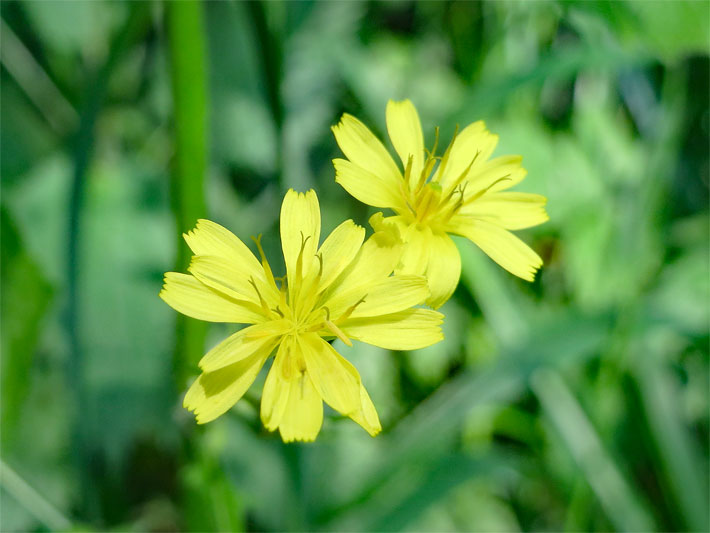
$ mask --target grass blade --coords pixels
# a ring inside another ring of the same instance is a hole
[[[583,410],[558,373],[551,370],[541,369],[534,374],[531,381],[533,390],[580,468],[585,474],[588,481],[612,523],[621,531],[651,531],[655,529],[653,521],[604,447],[597,433]]]

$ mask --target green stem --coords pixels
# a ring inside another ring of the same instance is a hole
[[[170,69],[174,115],[175,155],[173,163],[171,187],[172,204],[177,226],[177,271],[184,271],[189,265],[190,253],[182,238],[182,234],[195,226],[197,219],[205,216],[204,181],[207,162],[207,109],[206,50],[203,7],[200,2],[190,0],[165,3],[166,26],[170,56]],[[177,389],[182,390],[189,375],[196,367],[197,360],[202,354],[206,332],[206,324],[180,315],[177,326],[176,347],[173,364]]]

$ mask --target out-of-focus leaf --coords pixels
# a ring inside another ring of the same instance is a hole
[[[649,302],[647,310],[653,319],[660,320],[674,326],[675,329],[699,336],[707,334],[707,327],[710,322],[710,281],[708,261],[709,250],[707,241],[698,244],[664,267],[657,286],[649,295]],[[707,227],[707,219],[703,217],[695,221],[693,225]],[[686,224],[685,231],[691,233],[693,228]]]
[[[640,338],[634,358],[635,377],[637,381],[649,429],[658,451],[659,465],[668,490],[668,496],[674,499],[682,513],[676,517],[679,523],[693,531],[706,531],[710,525],[707,510],[708,495],[707,460],[703,458],[697,444],[691,437],[687,428],[683,423],[683,416],[679,401],[678,384],[668,370],[663,356],[666,351],[667,333],[660,329],[655,331],[649,328],[644,338]]]
[[[366,521],[357,524],[358,529],[373,531],[398,531],[403,529],[408,525],[417,522],[423,513],[442,499],[446,498],[450,492],[463,483],[477,477],[492,477],[498,479],[502,478],[514,468],[515,462],[509,457],[488,456],[482,459],[477,459],[461,454],[440,454],[436,462],[416,481],[416,488],[403,499],[392,506],[383,506],[368,515]]]
[[[0,226],[3,251],[2,256],[0,314],[2,321],[2,415],[0,419],[2,426],[2,447],[6,453],[13,442],[17,423],[20,417],[31,379],[35,348],[39,337],[42,320],[53,296],[54,290],[24,246],[20,235],[3,204],[0,208]]]
[[[562,47],[541,57],[538,62],[526,70],[509,72],[505,75],[498,75],[498,79],[485,80],[469,93],[462,103],[460,111],[456,114],[458,122],[471,122],[500,110],[514,93],[522,89],[541,87],[544,82],[550,80],[566,80],[581,72],[589,70],[615,71],[621,69],[645,65],[650,60],[649,56],[636,52],[626,52],[617,47],[612,48],[603,45],[573,45]]]
[[[116,4],[109,6],[87,2],[73,1],[64,3],[39,3],[31,2],[23,3],[23,7],[34,25],[38,34],[53,52],[68,56],[75,54],[81,54],[91,61],[100,62],[108,52],[105,38],[126,15],[126,8],[120,4]]]
[[[706,54],[708,50],[708,41],[710,37],[710,6],[708,2],[688,0],[678,0],[671,2],[644,2],[626,1],[628,8],[637,18],[639,24],[632,28],[627,28],[626,37],[628,41],[640,38],[647,43],[649,47],[660,55],[667,61],[672,62],[692,54]]]
[[[245,531],[245,527],[241,499],[220,466],[211,458],[205,457],[200,461],[188,465],[182,473],[182,480],[183,500],[187,504],[183,511],[186,531],[225,531],[238,532]]]

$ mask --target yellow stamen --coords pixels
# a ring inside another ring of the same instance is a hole
[[[354,304],[349,308],[338,318],[338,322],[341,322],[345,320],[350,317],[350,316],[359,305],[365,302],[367,295],[366,293],[363,297],[362,297]]]
[[[296,280],[294,280],[295,284],[302,282],[303,260],[303,253],[307,242],[311,237],[310,235],[305,238],[301,231],[301,238],[302,240],[296,266]]]
[[[273,274],[262,247],[261,242],[262,234],[260,234],[256,237],[251,237],[256,245],[261,258],[261,262],[265,272],[268,281],[273,285],[275,285],[275,282]]]
[[[435,180],[438,181],[443,174],[448,163],[451,151],[458,134],[459,126],[460,125],[456,124],[454,133],[451,141],[442,157]]]
[[[250,277],[249,282],[254,288],[256,292],[260,302],[260,304],[262,308],[265,312],[267,317],[271,315],[271,311],[268,306],[268,305],[262,296],[253,278],[254,277]]]
[[[479,155],[481,150],[477,150],[476,154],[470,163],[462,173],[458,177],[453,183],[449,185],[453,192],[454,189],[464,181]]]
[[[510,174],[506,174],[506,175],[498,179],[492,183],[487,187],[479,191],[472,196],[470,198],[466,199],[464,203],[470,203],[474,201],[479,198],[494,186],[499,183],[503,181],[510,181]]]
[[[325,323],[326,327],[333,333],[343,342],[348,346],[352,346],[353,345],[351,341],[340,329],[336,324],[329,320],[326,320]]]
[[[419,180],[415,189],[415,194],[419,192],[426,183],[433,169],[437,159],[435,155],[439,140],[439,129],[437,126],[435,129],[435,140],[434,145],[430,153],[427,149],[427,158],[424,165],[420,175]]]

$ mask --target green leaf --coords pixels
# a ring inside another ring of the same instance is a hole
[[[6,453],[13,439],[25,397],[28,391],[34,360],[34,353],[40,335],[42,320],[53,297],[53,289],[33,259],[26,251],[19,233],[3,204],[0,208],[0,227],[2,247],[2,262],[0,282],[2,295],[0,302],[2,361],[2,414],[0,418],[2,425],[2,444]]]

